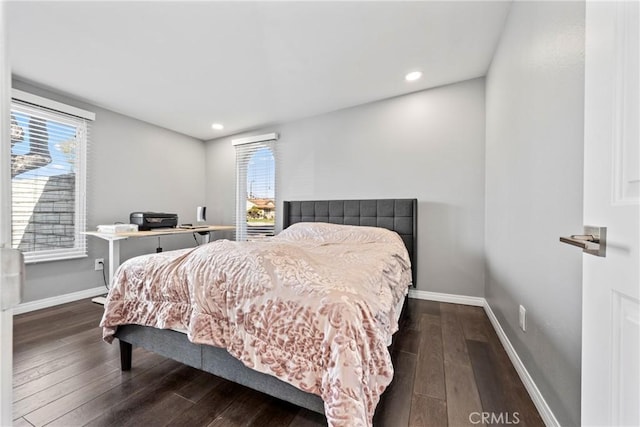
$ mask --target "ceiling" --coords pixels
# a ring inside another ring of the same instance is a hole
[[[20,79],[71,97],[203,140],[207,140],[269,125],[276,124],[485,75],[498,42],[510,3],[505,1],[341,2],[265,2],[147,1],[135,2],[113,1],[9,1],[7,5],[10,59],[13,75]],[[423,78],[414,82],[405,82],[404,75],[413,70],[423,71]],[[222,131],[213,130],[210,125],[215,122],[225,124]]]

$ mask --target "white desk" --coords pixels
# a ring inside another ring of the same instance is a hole
[[[235,226],[215,225],[209,225],[191,229],[175,228],[167,228],[148,231],[127,232],[117,233],[85,232],[86,235],[100,238],[109,242],[109,272],[108,282],[110,287],[116,271],[120,264],[120,241],[132,238],[161,237],[186,234],[197,233],[234,230]]]

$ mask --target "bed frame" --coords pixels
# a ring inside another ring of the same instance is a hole
[[[226,349],[205,345],[195,344],[189,341],[186,334],[172,330],[136,325],[124,325],[118,327],[115,335],[120,341],[121,370],[126,371],[132,369],[132,347],[141,347],[153,352],[215,375],[289,402],[316,412],[324,414],[324,404],[319,396],[305,392],[273,376],[252,370],[228,353]],[[297,222],[326,222],[342,224],[384,227],[398,233],[402,237],[412,261],[413,287],[416,283],[417,213],[417,199],[378,199],[374,200],[285,201],[283,212],[283,229]],[[407,306],[405,302],[401,317],[404,318]]]

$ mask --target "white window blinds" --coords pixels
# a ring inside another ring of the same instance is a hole
[[[11,104],[11,165],[12,187],[12,247],[23,251],[26,263],[83,257],[87,255],[86,238],[82,233],[86,227],[86,156],[90,132],[90,123],[94,116],[92,113],[15,90]]]
[[[251,240],[257,240],[274,235],[276,215],[276,196],[277,192],[276,183],[277,156],[276,149],[277,133],[239,139],[231,141],[236,149],[236,240],[240,241]]]

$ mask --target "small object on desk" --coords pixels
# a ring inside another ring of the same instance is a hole
[[[202,222],[206,221],[206,207],[202,206],[198,206],[197,209],[196,215],[197,219],[197,222],[203,223]]]
[[[107,225],[97,225],[97,231],[103,233],[112,233],[133,232],[137,232],[139,227],[135,224],[109,224]]]
[[[177,228],[186,229],[198,229],[207,228],[210,226],[206,225],[198,225],[186,224],[182,224]]]
[[[178,223],[178,218],[177,214],[169,213],[147,212],[132,212],[130,215],[130,222],[139,226],[139,230],[146,231],[158,228],[176,227]]]

